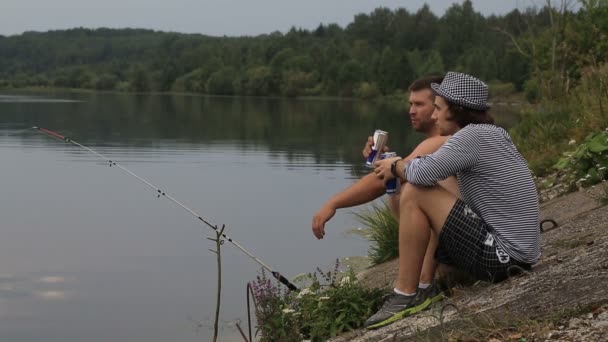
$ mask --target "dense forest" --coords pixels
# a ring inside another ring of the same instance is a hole
[[[312,31],[294,28],[285,34],[278,32],[252,37],[214,37],[196,34],[185,34],[138,29],[91,29],[81,28],[44,32],[28,32],[8,37],[0,36],[0,87],[55,87],[144,92],[151,91],[171,91],[221,95],[286,96],[352,96],[366,98],[392,94],[407,87],[414,78],[427,74],[456,70],[471,73],[484,80],[510,84],[517,90],[523,89],[538,63],[550,63],[531,56],[525,43],[562,30],[566,20],[557,19],[569,17],[571,22],[586,16],[594,5],[584,6],[575,13],[568,9],[552,8],[550,0],[543,8],[532,8],[522,11],[516,9],[502,16],[484,16],[475,11],[470,0],[459,4],[453,4],[440,18],[426,5],[414,12],[403,9],[378,8],[369,14],[359,14],[344,28],[334,24],[321,24]],[[533,54],[550,47],[537,45]]]

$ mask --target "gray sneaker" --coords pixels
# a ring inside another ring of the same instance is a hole
[[[364,327],[368,329],[376,329],[392,323],[418,311],[416,307],[416,295],[412,296],[408,296],[392,293],[387,298],[380,309],[364,323]]]
[[[419,296],[418,300],[422,303],[428,302],[426,306],[428,306],[445,298],[445,293],[441,288],[437,281],[433,281],[426,289],[418,288],[417,296]]]
[[[425,289],[418,289],[417,295],[411,296],[407,296],[394,293],[389,295],[380,309],[365,322],[364,326],[368,329],[376,329],[388,325],[406,317],[417,313],[424,310],[434,303],[444,298],[443,293],[435,281],[430,286]]]

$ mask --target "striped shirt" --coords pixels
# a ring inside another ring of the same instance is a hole
[[[423,186],[434,186],[439,181],[455,175],[458,181],[463,201],[491,227],[495,230],[496,241],[511,257],[521,262],[534,263],[540,258],[539,203],[537,191],[531,172],[525,160],[518,151],[507,132],[503,129],[494,125],[484,124],[469,124],[450,137],[442,147],[434,153],[411,160],[406,166],[405,171],[406,178],[411,184]]]

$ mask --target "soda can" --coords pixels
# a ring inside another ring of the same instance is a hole
[[[372,150],[366,161],[366,166],[371,167],[375,167],[373,166],[378,157],[380,153],[381,155],[382,150],[386,143],[388,138],[388,133],[384,131],[376,129],[373,135],[373,141],[374,145],[372,146]]]
[[[398,193],[398,187],[400,183],[397,178],[393,178],[386,183],[386,194],[390,195],[394,195]],[[395,157],[398,155],[394,152],[386,152],[381,155],[381,160]]]

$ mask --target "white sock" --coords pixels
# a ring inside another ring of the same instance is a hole
[[[401,295],[408,296],[413,296],[417,294],[415,292],[410,294],[408,293],[406,293],[397,289],[398,288],[394,288],[394,292]]]
[[[418,288],[423,289],[425,289],[429,287],[430,285],[430,283],[419,283]]]

